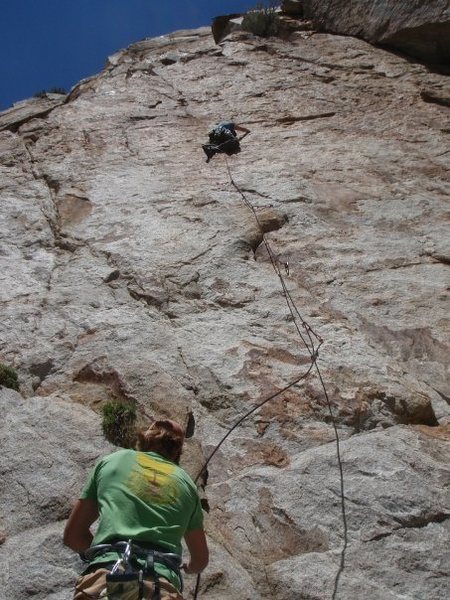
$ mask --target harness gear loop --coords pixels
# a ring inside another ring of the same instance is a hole
[[[138,579],[139,587],[139,600],[141,600],[144,596],[144,583],[143,572],[144,571],[140,570],[138,575],[139,575]]]
[[[160,588],[159,577],[155,569],[155,556],[153,551],[151,551],[147,554],[146,561],[145,572],[153,578],[154,585],[154,589],[152,597],[152,600],[160,600]]]

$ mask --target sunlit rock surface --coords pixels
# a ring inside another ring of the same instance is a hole
[[[298,31],[289,41],[260,39],[243,32],[232,33],[217,47],[207,27],[139,42],[111,57],[103,73],[79,83],[65,98],[33,100],[0,115],[1,270],[0,360],[18,369],[22,396],[2,389],[2,521],[0,527],[1,593],[10,600],[24,598],[22,561],[29,566],[25,595],[56,600],[69,598],[80,561],[60,545],[63,523],[95,458],[110,450],[101,433],[100,407],[112,398],[136,404],[141,422],[155,414],[173,415],[184,424],[192,411],[196,422],[195,439],[189,442],[184,463],[193,475],[231,425],[249,409],[306,372],[312,361],[297,332],[263,242],[262,229],[300,314],[323,341],[318,361],[340,437],[349,543],[335,598],[444,599],[449,569],[446,554],[449,544],[449,293],[448,194],[448,80],[422,66],[350,37]],[[207,521],[213,557],[202,579],[201,597],[213,599],[331,599],[344,541],[334,428],[318,374],[314,368],[308,377],[245,422],[220,449],[209,466],[207,493],[211,511]],[[252,129],[237,157],[217,156],[207,165],[201,146],[212,123],[230,117]],[[255,210],[260,226],[229,176]]]

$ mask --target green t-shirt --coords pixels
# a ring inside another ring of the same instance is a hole
[[[203,516],[199,498],[195,484],[186,472],[174,463],[153,452],[139,452],[132,450],[120,450],[101,459],[94,468],[81,494],[81,498],[94,500],[98,504],[99,518],[98,527],[92,545],[106,543],[112,540],[127,540],[132,539],[138,543],[154,544],[181,556],[181,541],[187,530],[203,529]],[[160,564],[155,564],[156,571],[179,588],[178,579],[175,574]],[[112,553],[97,558],[94,562],[115,561],[119,555]]]

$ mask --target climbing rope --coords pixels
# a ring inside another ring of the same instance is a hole
[[[343,545],[341,550],[339,567],[335,577],[332,600],[336,599],[340,578],[345,566],[345,555],[348,543],[348,530],[346,513],[344,479],[339,436],[329,395],[317,361],[323,340],[309,325],[301,315],[288,289],[276,255],[273,251],[266,237],[257,212],[242,190],[233,179],[228,161],[225,157],[230,182],[239,194],[247,208],[251,211],[262,235],[262,239],[272,266],[280,281],[283,295],[285,299],[295,327],[300,339],[310,355],[311,362],[306,371],[280,390],[272,394],[253,407],[238,419],[221,439],[209,456],[195,478],[196,484],[208,467],[209,463],[226,440],[245,420],[262,407],[305,379],[314,368],[316,372],[325,398],[335,437],[337,461],[339,471],[341,508],[343,527]],[[197,599],[200,586],[201,577],[198,573],[193,598]],[[289,263],[285,262],[285,270],[289,275]]]

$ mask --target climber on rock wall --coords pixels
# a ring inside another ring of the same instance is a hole
[[[90,564],[76,582],[74,600],[84,600],[95,597],[122,599],[183,600],[181,570],[187,573],[200,573],[208,563],[208,549],[203,526],[203,516],[196,486],[187,473],[178,466],[184,440],[184,432],[178,424],[170,420],[157,420],[146,430],[139,434],[138,450],[123,449],[98,460],[68,519],[64,533],[64,543]],[[187,564],[181,561],[181,541],[183,536],[191,557]],[[99,521],[95,535],[90,531],[90,527],[98,517]]]
[[[240,152],[240,140],[250,133],[250,130],[240,125],[235,124],[233,121],[224,121],[217,123],[209,133],[209,143],[202,145],[202,147],[207,157],[207,164],[216,153],[225,153],[229,156]],[[239,139],[235,131],[240,131],[244,133]]]

